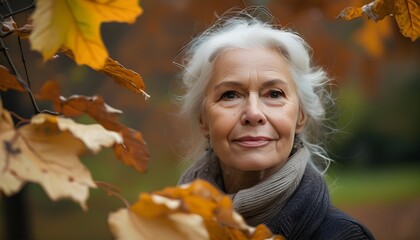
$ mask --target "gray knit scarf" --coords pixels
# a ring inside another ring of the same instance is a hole
[[[255,226],[259,224],[267,224],[272,217],[281,210],[285,203],[296,189],[301,180],[310,155],[306,148],[302,147],[295,152],[288,160],[282,168],[277,172],[251,188],[241,190],[235,194],[232,195],[233,205],[236,211],[241,214],[249,225]],[[178,184],[188,183],[197,178],[203,179],[211,183],[220,190],[224,192],[224,185],[219,160],[215,154],[210,150],[199,160],[194,163],[183,175],[180,179]]]

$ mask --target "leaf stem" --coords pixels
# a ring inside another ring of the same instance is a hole
[[[109,183],[101,181],[95,181],[95,184],[100,188],[108,193],[108,195],[112,195],[117,197],[118,198],[125,204],[126,208],[130,208],[130,205],[128,201],[120,194],[118,189],[114,186]]]

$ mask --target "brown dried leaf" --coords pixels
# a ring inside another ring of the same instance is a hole
[[[420,11],[419,0],[376,0],[369,3],[360,8],[349,7],[343,10],[336,18],[342,18],[346,20],[350,20],[357,17],[360,17],[363,13],[373,20],[378,21],[383,19],[387,16],[394,16],[398,24],[401,33],[405,36],[411,38],[412,41],[415,41],[420,35]]]
[[[1,65],[0,66],[0,90],[2,91],[6,91],[10,89],[16,90],[21,92],[25,92],[26,91],[24,87],[22,86],[18,80],[15,75],[10,74],[9,70],[5,67]]]
[[[69,198],[79,203],[83,209],[87,208],[86,203],[89,193],[89,188],[96,188],[89,171],[80,161],[78,156],[88,149],[96,153],[103,147],[109,147],[123,140],[117,133],[106,130],[99,124],[87,125],[78,124],[70,119],[44,114],[35,115],[28,124],[15,130],[9,114],[6,109],[1,109],[0,139],[3,146],[0,150],[0,190],[7,195],[11,195],[20,190],[25,182],[34,182],[40,184],[51,199],[56,200],[64,198]]]
[[[107,129],[113,131],[120,132],[123,138],[123,143],[114,146],[114,150],[116,157],[129,166],[134,167],[138,172],[146,172],[149,159],[149,155],[146,144],[140,132],[125,126],[118,121],[117,116],[123,112],[113,108],[106,104],[101,96],[88,97],[84,96],[72,96],[67,99],[61,96],[58,84],[54,81],[47,81],[41,89],[37,97],[39,99],[49,100],[53,102],[55,110],[62,113],[66,116],[71,117],[76,117],[86,113]]]
[[[3,33],[7,33],[15,30],[16,28],[17,30],[17,26],[13,18],[11,16],[6,18],[1,22],[1,30]]]
[[[210,184],[202,180],[197,180],[189,184],[177,187],[169,188],[150,194],[142,193],[138,201],[129,209],[119,210],[118,212],[110,214],[108,221],[115,238],[122,239],[149,239],[153,236],[154,239],[210,239],[215,240],[242,239],[247,240],[251,239],[255,240],[270,239],[285,239],[280,236],[274,236],[267,227],[260,225],[255,228],[248,226],[240,215],[233,210],[231,201],[229,197],[222,194]]]
[[[132,70],[124,68],[118,61],[112,59],[112,58],[108,57],[106,61],[105,66],[101,69],[98,71],[109,76],[117,83],[122,86],[131,90],[137,93],[144,93],[145,87],[145,85],[141,76],[137,73]]]
[[[395,14],[395,0],[376,0],[373,2],[372,13],[370,16],[367,11],[364,10],[367,15],[375,21],[378,21],[383,19],[383,18],[392,14]],[[372,5],[372,3],[368,5]],[[366,5],[367,6],[366,4],[364,7],[364,9]]]
[[[117,61],[109,57],[105,60],[105,65],[100,69],[96,69],[97,71],[106,75],[112,78],[115,82],[121,86],[133,91],[136,93],[140,93],[144,94],[146,98],[150,97],[145,91],[145,85],[142,78],[139,74],[132,70],[124,67]],[[70,58],[74,60],[74,55],[72,51],[68,49],[62,49],[60,50]]]
[[[405,37],[409,37],[414,42],[420,35],[420,7],[418,1],[412,0],[396,0],[396,7],[398,10],[398,14],[394,15],[397,22],[401,32]]]
[[[135,168],[138,172],[143,172],[147,171],[149,156],[146,143],[143,138],[141,133],[135,130],[130,128],[125,127],[120,130],[123,137],[123,144],[118,144],[114,146],[114,151],[117,158],[127,165]]]
[[[336,17],[338,18],[342,18],[346,20],[350,20],[361,16],[364,14],[369,18],[375,21],[378,21],[391,14],[394,14],[395,10],[394,6],[394,0],[376,0],[374,1],[369,3],[360,8],[361,7],[348,7],[342,10],[342,12]]]

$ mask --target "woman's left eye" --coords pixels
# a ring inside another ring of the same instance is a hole
[[[268,97],[273,98],[280,98],[284,96],[284,93],[282,91],[278,90],[271,90],[267,93]]]

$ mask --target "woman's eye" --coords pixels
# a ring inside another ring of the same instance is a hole
[[[233,91],[228,91],[224,93],[223,93],[221,97],[221,99],[231,100],[236,98],[237,97],[237,93]]]
[[[280,98],[284,96],[284,93],[282,91],[278,90],[272,90],[268,92],[268,96],[271,98]]]

